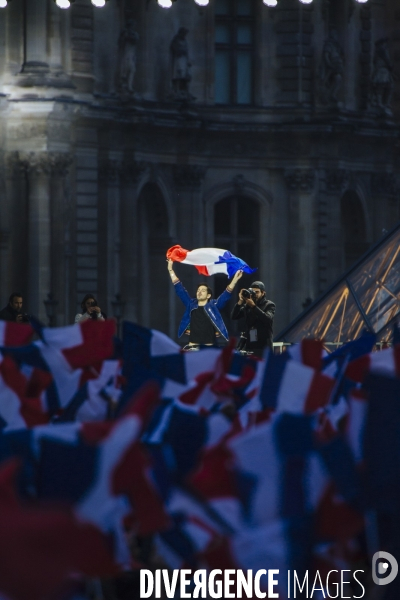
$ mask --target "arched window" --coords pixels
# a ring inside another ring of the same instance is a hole
[[[139,198],[140,238],[139,257],[139,275],[138,279],[140,288],[137,293],[139,321],[142,325],[169,333],[169,280],[166,268],[165,253],[171,243],[167,210],[161,191],[156,184],[148,183],[144,186]]]
[[[239,195],[226,198],[214,205],[214,239],[215,247],[226,249],[245,261],[253,268],[259,267],[260,212],[258,203],[244,196]],[[253,280],[260,277],[257,272],[253,275],[244,275],[233,295],[233,299],[236,303],[238,289],[249,286]],[[214,292],[216,296],[222,293],[227,284],[226,276],[216,276],[214,286]],[[229,318],[229,308],[225,310],[224,319],[229,331],[233,333],[238,333]]]
[[[343,196],[341,200],[341,221],[343,236],[344,268],[346,270],[352,266],[368,248],[366,236],[366,226],[364,212],[361,201],[356,192],[352,191],[347,191]]]

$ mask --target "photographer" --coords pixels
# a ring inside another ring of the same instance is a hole
[[[239,349],[253,352],[255,355],[262,356],[263,350],[267,347],[273,350],[273,320],[275,312],[275,304],[266,298],[265,293],[265,285],[260,281],[255,281],[249,290],[242,289],[239,294],[239,300],[233,309],[231,316],[232,320],[245,319],[245,331],[242,333],[239,344]]]
[[[5,321],[21,323],[30,321],[28,315],[22,313],[23,299],[22,294],[18,292],[13,292],[10,296],[8,305],[0,311],[0,319]]]
[[[86,294],[81,303],[82,313],[78,313],[75,317],[75,323],[83,322],[88,319],[103,321],[108,317],[103,313],[102,313],[100,308],[95,297],[91,294]]]

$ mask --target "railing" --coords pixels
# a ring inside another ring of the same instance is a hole
[[[275,353],[280,354],[285,351],[289,347],[296,344],[288,342],[274,342],[273,345]],[[338,347],[343,346],[346,342],[324,342],[324,348],[330,353],[337,349]],[[392,342],[376,342],[374,349],[376,351],[380,351],[384,349],[392,346]]]

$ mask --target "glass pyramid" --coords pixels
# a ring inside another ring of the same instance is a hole
[[[378,342],[390,341],[393,323],[400,312],[400,224],[399,224],[375,245],[326,292],[292,322],[273,341],[295,343],[304,338],[318,338],[333,343],[343,343],[358,338],[364,329],[377,334]]]

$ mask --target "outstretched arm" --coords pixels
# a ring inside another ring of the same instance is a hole
[[[216,305],[218,309],[222,309],[230,299],[234,288],[238,280],[242,277],[243,273],[243,271],[237,271],[234,276],[232,280],[228,285],[226,289],[219,297],[216,302]]]
[[[174,284],[174,288],[177,295],[186,307],[190,305],[190,297],[187,291],[182,284],[179,279],[176,275],[173,270],[173,260],[167,260],[168,264],[168,269],[171,279],[172,283]]]
[[[172,282],[172,283],[176,283],[179,280],[175,273],[173,269],[173,261],[169,259],[168,261],[167,259],[168,267],[168,271],[170,275]]]
[[[244,271],[240,270],[236,272],[230,283],[227,287],[228,291],[233,292],[233,290],[235,286],[238,281],[242,276]]]

